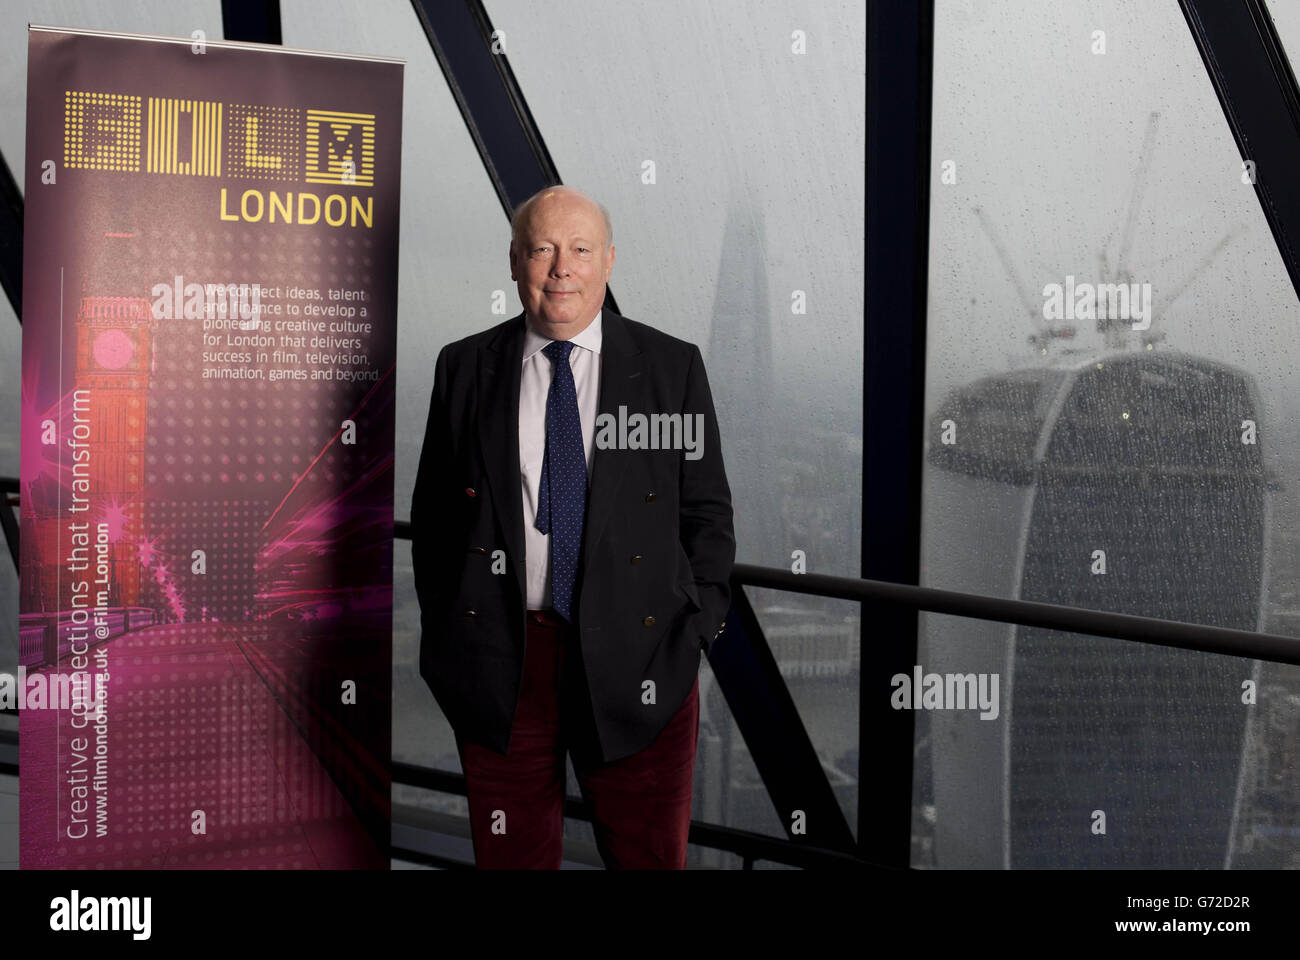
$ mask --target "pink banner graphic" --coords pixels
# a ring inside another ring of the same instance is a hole
[[[394,384],[402,63],[271,47],[33,27],[30,33],[26,157],[21,489],[20,668],[14,692],[20,712],[20,861],[22,868],[387,868],[389,837]]]

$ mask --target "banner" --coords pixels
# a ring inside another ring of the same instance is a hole
[[[402,62],[255,45],[32,27],[29,37],[24,258],[19,677],[4,692],[20,709],[20,863],[23,868],[388,868],[394,384]]]

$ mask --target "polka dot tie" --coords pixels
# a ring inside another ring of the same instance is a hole
[[[542,349],[552,363],[553,373],[546,406],[545,445],[535,525],[540,532],[550,535],[551,562],[550,567],[552,608],[563,617],[573,623],[572,606],[585,518],[587,475],[581,423],[577,404],[576,389],[569,358],[573,345],[566,341],[553,341]]]

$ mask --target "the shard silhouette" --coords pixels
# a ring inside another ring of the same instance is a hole
[[[765,442],[746,449],[738,445],[738,438],[753,434],[753,427],[741,426],[747,420],[769,436],[782,436],[772,357],[769,298],[767,294],[766,251],[762,209],[747,198],[733,196],[728,206],[706,363],[720,428],[734,505],[738,561],[780,566],[791,550],[784,545],[784,525],[776,492],[778,463]]]

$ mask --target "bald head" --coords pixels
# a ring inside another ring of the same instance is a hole
[[[564,204],[587,207],[601,218],[605,231],[604,246],[608,247],[613,241],[612,225],[607,209],[576,188],[562,185],[556,185],[544,188],[531,196],[517,207],[511,218],[512,246],[518,243],[521,230],[526,227],[535,208],[540,205]]]
[[[509,252],[512,279],[517,283],[520,300],[530,321],[538,331],[552,340],[570,340],[593,322],[602,306],[615,255],[608,216],[602,206],[572,187],[552,186],[539,192],[520,205],[512,218],[512,237]]]

